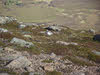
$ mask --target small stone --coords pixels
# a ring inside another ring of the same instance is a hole
[[[96,31],[93,29],[89,29],[89,32],[93,34],[95,34]]]
[[[50,58],[52,59],[56,57],[56,54],[52,53],[51,52]]]
[[[71,45],[78,45],[78,43],[70,42]]]
[[[46,31],[46,35],[49,35],[50,36],[54,34],[50,31]]]
[[[62,64],[61,64],[60,68],[63,69],[67,68],[66,67],[66,65]]]
[[[18,28],[22,29],[26,27],[27,26],[22,24],[18,26],[20,27]]]
[[[56,43],[65,45],[69,45],[69,43],[62,41],[57,41]]]
[[[55,62],[55,64],[54,62],[55,66],[60,65],[60,62]]]
[[[86,31],[82,31],[79,33],[86,33]]]
[[[100,52],[95,50],[92,51],[92,52],[97,55],[100,56]]]
[[[14,49],[7,47],[5,47],[4,50],[7,51],[14,51]]]
[[[54,71],[54,67],[50,65],[45,65],[44,68],[45,71]]]
[[[65,64],[72,64],[72,62],[67,59],[63,61]]]
[[[30,67],[26,67],[26,70],[29,72],[33,72],[34,70]]]
[[[28,38],[32,38],[32,36],[30,35],[24,35],[24,37]]]
[[[61,31],[61,28],[57,26],[50,26],[48,27],[47,27],[44,29],[56,31]]]
[[[8,32],[8,30],[3,28],[0,28],[0,32]]]
[[[78,45],[78,43],[70,42],[58,41],[56,43],[64,45]]]

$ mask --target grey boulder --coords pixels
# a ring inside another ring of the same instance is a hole
[[[25,68],[31,65],[31,63],[26,57],[22,56],[10,62],[6,67],[11,68]]]
[[[18,45],[22,46],[20,47],[25,47],[29,48],[35,45],[31,42],[28,42],[24,40],[14,37],[10,42],[11,43]]]

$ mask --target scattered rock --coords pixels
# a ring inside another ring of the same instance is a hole
[[[50,65],[45,65],[44,68],[45,71],[54,71],[54,67]]]
[[[10,62],[6,67],[14,69],[12,68],[23,68],[27,67],[31,65],[31,63],[26,57],[22,56]]]
[[[35,45],[31,42],[27,42],[24,40],[14,37],[10,42],[11,43],[19,45],[22,47],[26,47],[29,48]]]
[[[26,23],[20,22],[19,28],[22,28],[20,29],[30,26],[38,26],[38,24],[36,23]]]
[[[79,33],[86,33],[86,31],[82,31]]]
[[[70,42],[71,45],[78,45],[78,43]]]
[[[50,26],[48,27],[47,27],[44,29],[56,31],[61,31],[61,28],[57,26]]]
[[[91,52],[93,52],[93,53],[100,56],[100,52],[99,52],[95,50]]]
[[[50,58],[52,59],[56,57],[56,54],[52,53],[51,52]]]
[[[0,32],[8,32],[8,30],[3,28],[0,28]]]
[[[95,34],[97,32],[93,29],[89,29],[89,32],[93,34]]]
[[[5,47],[4,50],[7,51],[14,51],[14,49],[7,47]]]
[[[34,72],[34,70],[29,66],[30,67],[26,67],[26,70],[29,72]]]
[[[50,36],[54,34],[50,31],[46,31],[46,35],[49,35]]]
[[[66,67],[66,65],[64,64],[60,64],[60,69],[65,69]]]
[[[24,37],[28,38],[32,38],[32,36],[30,35],[24,35]]]
[[[12,17],[8,17],[0,16],[0,24],[4,24],[14,21],[18,20]]]
[[[58,41],[56,43],[64,45],[78,45],[78,43],[70,42]]]
[[[27,26],[22,24],[17,27],[21,29],[22,29],[26,27]]]

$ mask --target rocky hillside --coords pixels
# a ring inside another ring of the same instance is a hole
[[[100,75],[100,42],[96,41],[93,40],[94,35],[98,33],[96,31],[92,29],[86,30],[74,30],[62,25],[53,24],[41,23],[26,23],[18,21],[17,19],[12,17],[0,16],[0,75]]]

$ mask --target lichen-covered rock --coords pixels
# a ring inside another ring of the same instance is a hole
[[[14,37],[11,41],[10,43],[16,44],[22,46],[20,47],[25,47],[29,48],[35,45],[31,42],[28,42],[24,40]]]
[[[11,68],[23,68],[27,67],[31,65],[31,63],[26,57],[22,56],[10,62],[6,67]]]

